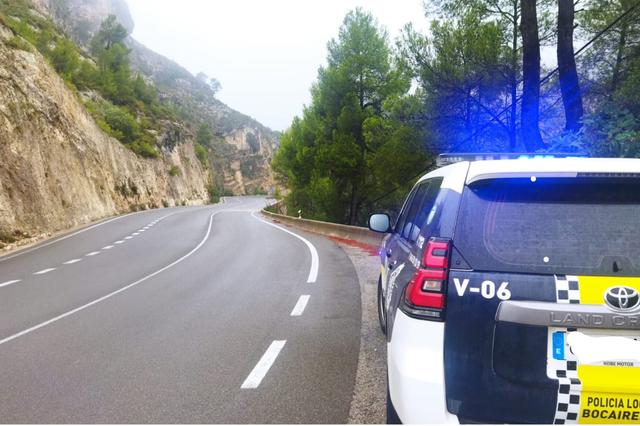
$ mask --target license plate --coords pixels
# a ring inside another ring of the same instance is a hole
[[[640,338],[637,331],[619,331],[592,329],[580,329],[576,331],[567,331],[567,329],[549,329],[547,357],[547,373],[549,377],[558,379],[560,384],[569,383],[568,400],[575,398],[578,423],[640,423]]]
[[[600,332],[578,331],[565,333],[568,346],[580,365],[597,365],[619,367],[636,367],[640,366],[640,342],[636,336],[632,335],[621,335],[617,333],[614,337],[605,330]]]

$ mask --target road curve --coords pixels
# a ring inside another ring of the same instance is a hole
[[[254,213],[266,204],[264,198],[230,198],[222,205],[151,210],[110,220],[74,235],[0,258],[0,422],[11,423],[345,423],[348,417],[358,358],[361,309],[357,275],[349,259],[339,247],[321,237],[271,226]],[[312,282],[313,253],[316,249],[317,278]]]

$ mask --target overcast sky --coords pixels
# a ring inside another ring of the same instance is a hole
[[[274,130],[283,130],[289,126],[294,116],[301,114],[303,105],[310,102],[309,90],[317,75],[318,66],[325,64],[327,42],[336,36],[346,12],[358,6],[370,11],[388,31],[393,41],[405,23],[412,22],[416,28],[425,31],[427,24],[420,0],[152,0],[127,0],[135,23],[133,37],[150,48],[174,60],[194,74],[202,72],[219,80],[222,88],[217,97],[234,109],[251,116]]]

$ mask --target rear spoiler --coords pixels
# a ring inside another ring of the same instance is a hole
[[[470,162],[466,183],[471,184],[478,181],[502,178],[530,178],[534,181],[538,178],[550,177],[567,178],[583,177],[588,178],[608,177],[613,178],[640,178],[640,159],[608,159],[566,158],[560,159],[555,158],[551,159],[506,160]]]

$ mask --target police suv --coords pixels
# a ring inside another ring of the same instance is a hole
[[[380,251],[381,264],[378,294],[379,321],[387,339],[388,393],[387,410],[388,422],[421,423],[640,423],[640,223],[640,159],[552,158],[548,156],[507,159],[509,155],[488,157],[474,154],[440,158],[453,163],[422,176],[410,193],[394,225],[386,214],[371,215],[368,226],[374,231],[387,233]]]

